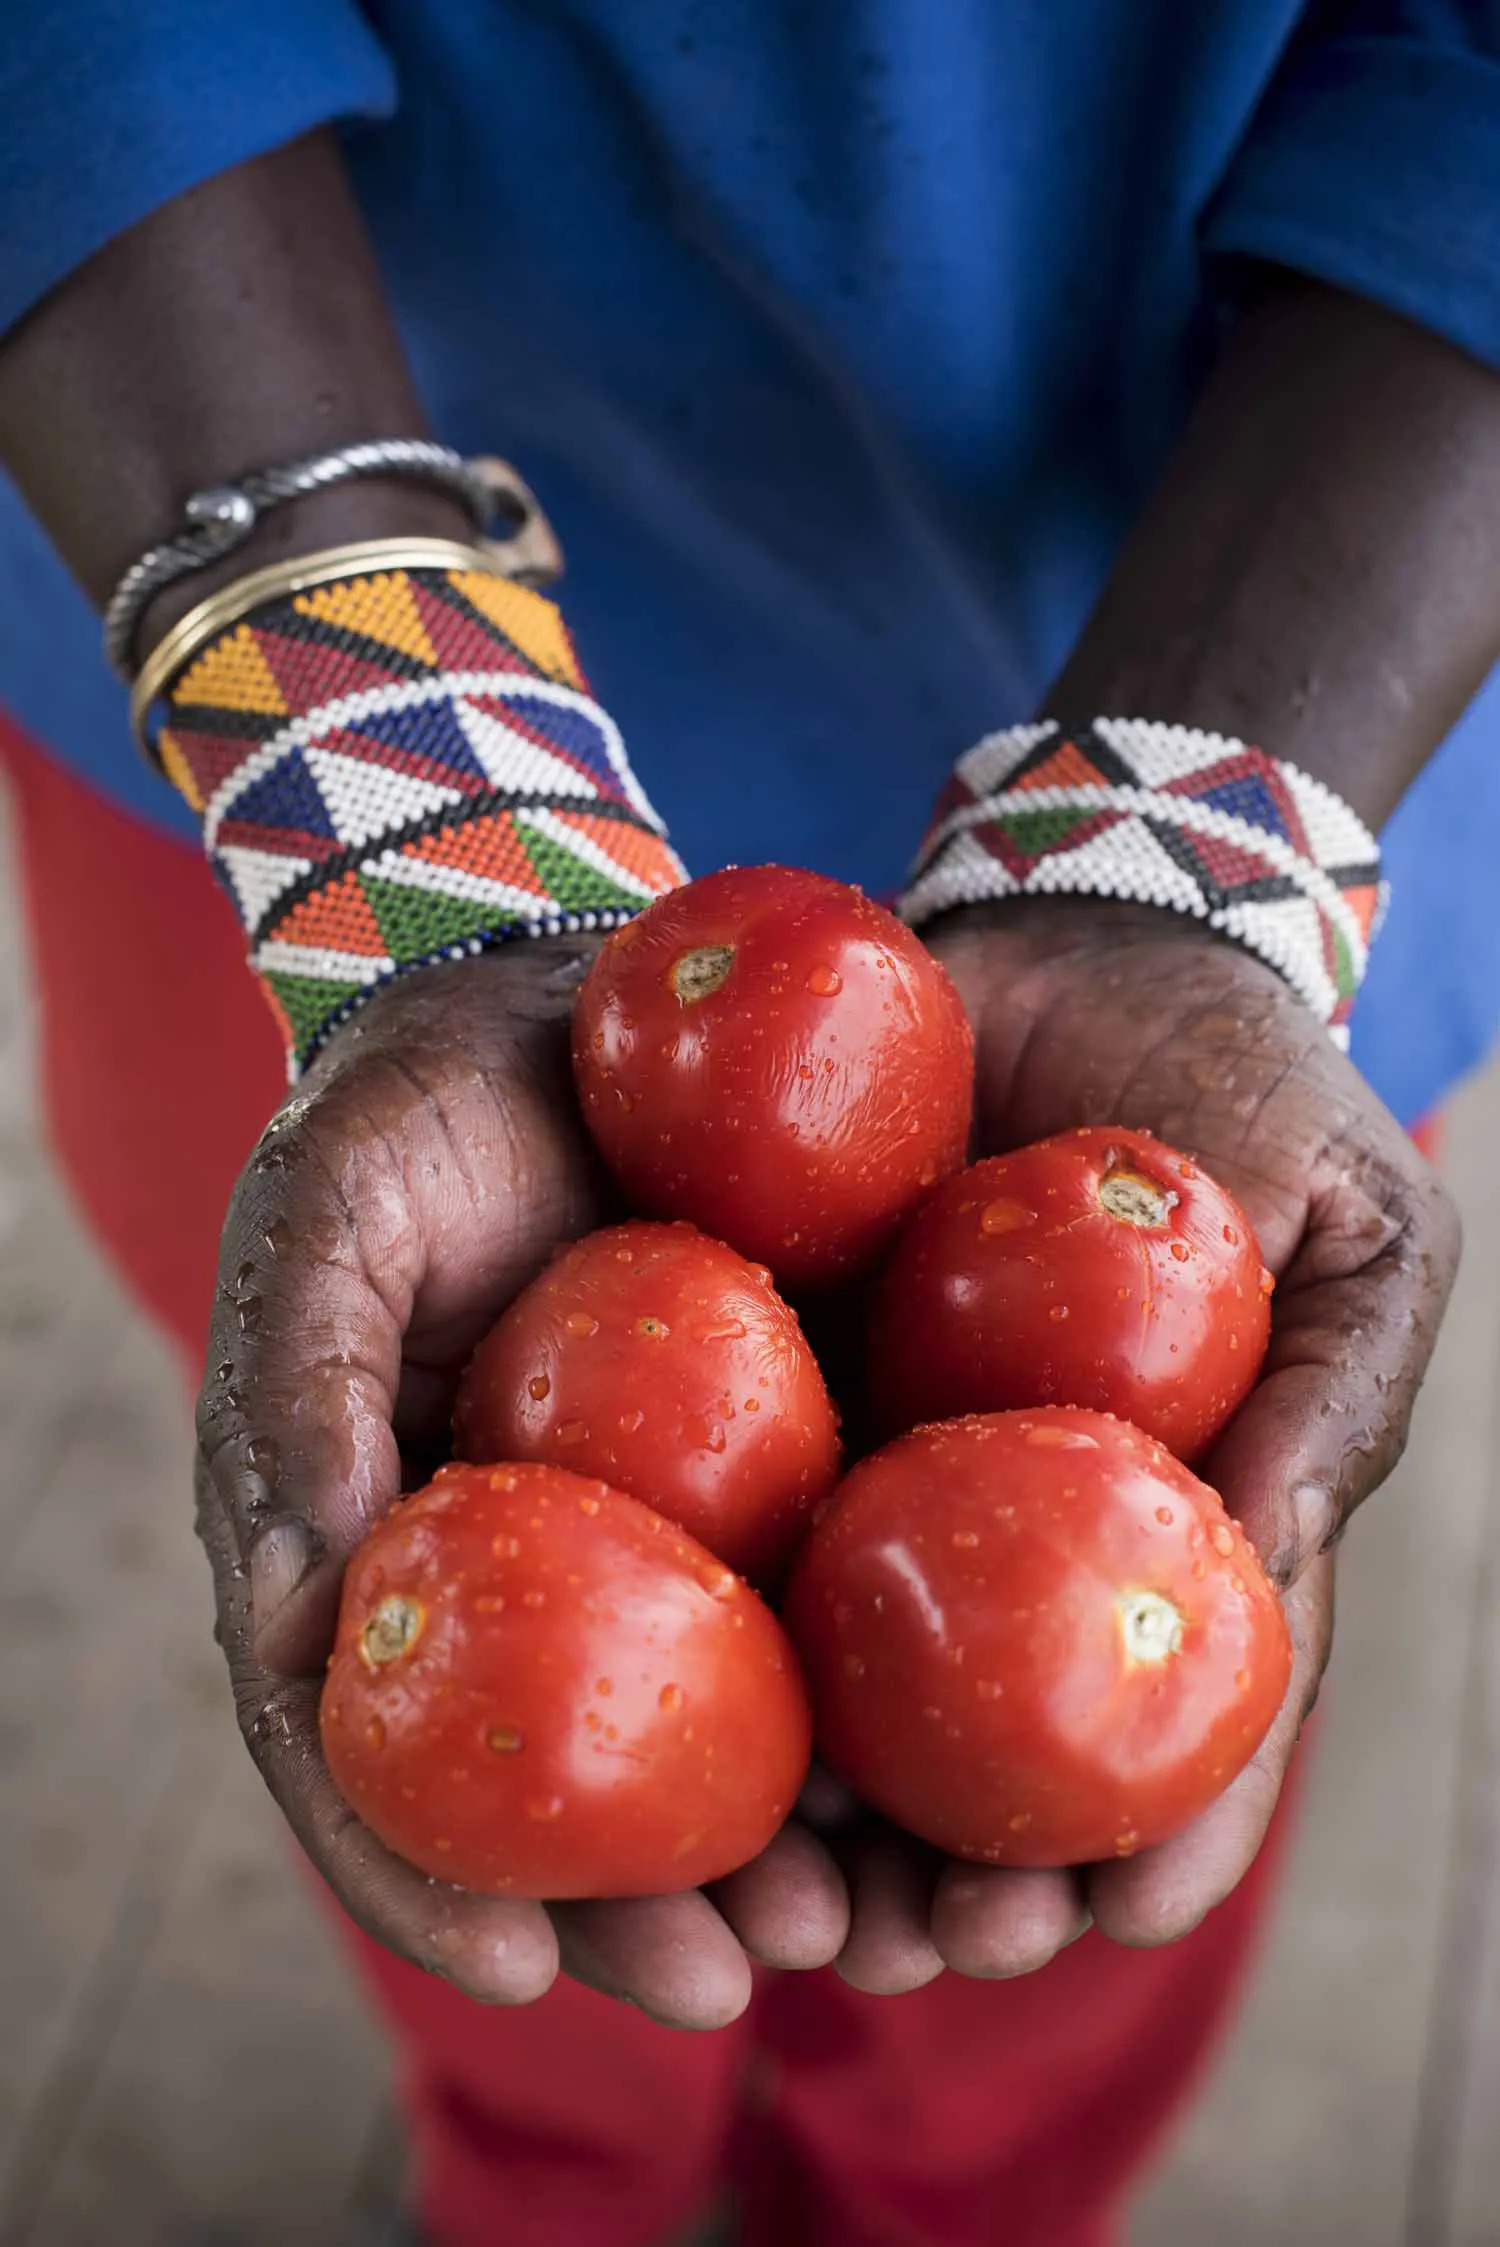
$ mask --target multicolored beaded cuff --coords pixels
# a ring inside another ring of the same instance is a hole
[[[375,568],[263,601],[196,647],[160,686],[167,712],[155,746],[163,768],[202,819],[206,849],[248,932],[251,961],[286,1037],[293,1079],[338,1024],[378,987],[416,966],[473,954],[516,937],[615,927],[686,877],[628,763],[617,726],[590,696],[558,609],[545,598],[495,573],[476,556],[474,566]]]
[[[1228,737],[1153,722],[1102,718],[1072,729],[1050,720],[991,734],[962,757],[938,805],[899,909],[915,928],[954,907],[1022,894],[1090,894],[1147,903],[1197,917],[1268,962],[1326,1022],[1337,1043],[1348,1045],[1348,1018],[1386,902],[1378,842],[1351,809],[1327,787],[1295,766]]]

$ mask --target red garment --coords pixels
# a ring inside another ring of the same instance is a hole
[[[1039,1975],[1000,1985],[946,1978],[900,2000],[862,1998],[832,1976],[765,1977],[750,2016],[716,2035],[682,2036],[568,1983],[526,2011],[483,2010],[349,1931],[359,1962],[401,2041],[422,2219],[436,2247],[654,2247],[706,2205],[732,2169],[744,2196],[753,2247],[1107,2247],[1122,2195],[1193,2083],[1234,1996],[1273,1888],[1278,1840],[1231,1899],[1179,1946],[1130,1953],[1089,1934]],[[220,1219],[234,1175],[282,1087],[280,1041],[242,962],[242,939],[202,862],[178,841],[138,824],[0,724],[0,753],[14,780],[40,1018],[44,1097],[54,1145],[94,1229],[143,1303],[177,1341],[196,1376]]]

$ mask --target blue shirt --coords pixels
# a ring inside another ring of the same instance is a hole
[[[690,866],[775,856],[893,887],[950,761],[981,732],[1029,714],[1073,637],[1201,382],[1227,260],[1266,257],[1374,297],[1500,367],[1500,7],[1472,0],[520,0],[35,0],[0,23],[0,329],[117,232],[199,180],[327,121],[337,121],[436,431],[458,446],[507,452],[534,481],[569,550],[565,605],[589,669]],[[1411,1119],[1492,1042],[1500,967],[1491,859],[1500,824],[1500,692],[1487,691],[1402,808],[1386,839],[1397,900],[1356,1018],[1356,1051],[1379,1090]],[[189,829],[189,815],[135,760],[90,614],[14,496],[0,491],[0,698],[61,756],[150,819]]]

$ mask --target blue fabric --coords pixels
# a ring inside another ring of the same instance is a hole
[[[452,442],[510,452],[534,479],[570,551],[566,605],[591,672],[690,865],[778,855],[893,887],[951,759],[981,731],[1029,713],[1070,642],[1193,397],[1212,339],[1221,259],[1269,256],[1378,297],[1500,365],[1500,63],[1496,9],[1431,0],[1306,7],[1276,0],[723,0],[242,0],[40,0],[0,24],[0,86],[15,87],[0,164],[0,306],[15,312],[162,196],[327,117],[346,127],[355,178],[437,429]],[[1490,692],[1461,727],[1392,826],[1397,903],[1357,1020],[1360,1058],[1405,1117],[1428,1106],[1494,1036],[1500,957],[1487,839],[1500,830],[1500,693]],[[84,607],[14,500],[0,498],[0,697],[66,758],[154,820],[189,822],[134,760]]]

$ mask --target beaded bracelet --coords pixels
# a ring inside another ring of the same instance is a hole
[[[440,540],[369,541],[255,574],[185,618],[144,684],[166,704],[155,748],[161,766],[202,819],[206,851],[248,931],[250,959],[286,1038],[293,1080],[335,1028],[381,985],[417,966],[474,954],[513,938],[615,927],[686,877],[630,767],[616,725],[590,695],[559,612],[550,601],[503,576],[485,553]]]
[[[1023,894],[1090,894],[1150,904],[1196,917],[1268,962],[1319,1015],[1340,1047],[1348,1044],[1348,1019],[1386,903],[1378,843],[1354,812],[1331,790],[1295,766],[1229,737],[1147,721],[1102,718],[1068,729],[1053,719],[990,734],[962,757],[937,806],[899,909],[914,928],[957,906]]]

